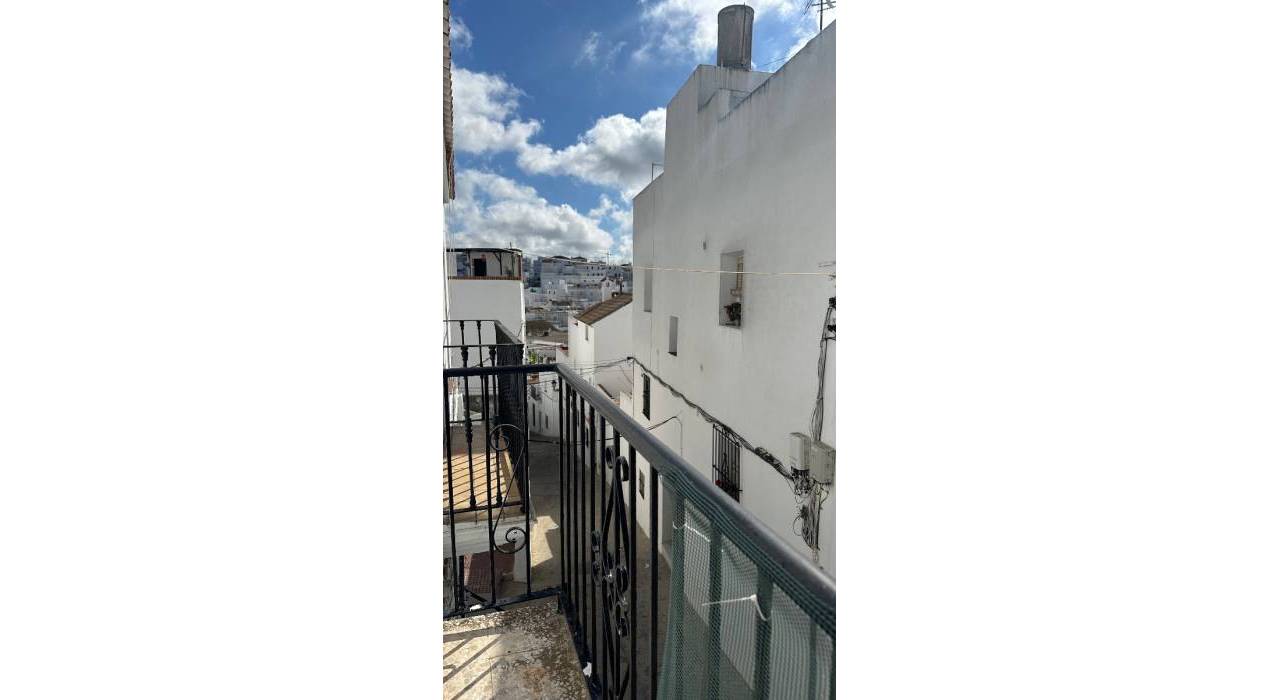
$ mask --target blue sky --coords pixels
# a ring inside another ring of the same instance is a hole
[[[610,255],[629,261],[631,198],[649,179],[651,162],[661,162],[666,104],[699,63],[714,63],[716,14],[726,0],[598,0],[594,2],[539,0],[452,0],[452,32],[457,198],[446,210],[446,227],[453,245],[514,245],[534,254]],[[806,0],[757,0],[753,57],[758,70],[773,70],[817,33],[817,19]]]

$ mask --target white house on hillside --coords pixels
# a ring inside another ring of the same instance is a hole
[[[636,420],[695,465],[796,548],[812,556],[834,576],[838,478],[831,483],[791,478],[793,444],[802,468],[834,461],[834,316],[836,239],[835,162],[835,23],[831,24],[773,74],[730,66],[750,65],[749,38],[745,60],[698,67],[667,106],[664,171],[633,199],[635,287],[633,395],[624,398]],[[805,441],[824,443],[830,451],[816,451]],[[820,385],[829,398],[819,402]]]

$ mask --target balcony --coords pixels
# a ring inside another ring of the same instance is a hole
[[[447,248],[446,270],[449,279],[484,279],[515,280],[519,281],[523,279],[522,251],[515,249],[488,248]]]
[[[503,363],[486,350],[482,367],[470,347],[471,364],[444,369],[446,422],[444,602],[446,697],[809,697],[834,697],[834,582],[566,365]],[[557,396],[560,420],[557,440],[531,439],[528,428],[529,374],[553,374],[558,381],[540,385]]]

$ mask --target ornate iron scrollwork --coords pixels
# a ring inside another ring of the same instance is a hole
[[[591,532],[592,579],[599,586],[603,599],[603,624],[605,633],[604,648],[597,650],[609,681],[608,696],[622,696],[631,682],[632,669],[623,667],[623,642],[631,633],[631,613],[628,600],[632,579],[628,566],[633,545],[633,533],[629,531],[630,521],[622,483],[630,470],[626,458],[612,456],[612,450],[606,450],[606,466],[613,467],[612,487],[606,500],[601,528]]]
[[[502,479],[496,480],[498,510],[497,515],[489,532],[490,545],[493,550],[505,554],[514,554],[520,552],[528,543],[528,534],[523,526],[518,524],[508,525],[503,536],[504,543],[498,544],[497,533],[501,523],[501,519],[507,507],[507,500],[513,487],[522,482],[524,465],[521,460],[522,455],[514,450],[511,440],[500,430],[501,426],[491,428],[487,437],[489,447],[500,461],[502,453],[506,453],[510,461],[515,467],[514,483],[508,483],[504,492]],[[495,470],[501,470],[500,466],[495,465]]]
[[[528,541],[528,536],[523,527],[519,525],[512,525],[507,528],[504,536],[505,544],[497,544],[495,539],[495,551],[507,554],[513,554],[522,550]],[[495,531],[497,527],[495,524]]]

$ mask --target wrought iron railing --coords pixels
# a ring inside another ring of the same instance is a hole
[[[530,470],[545,470],[557,483],[547,513],[537,513],[539,523],[555,517],[554,528],[545,529],[556,575],[535,586],[531,570],[532,508],[504,514],[501,503],[488,502],[486,527],[497,517],[498,527],[487,527],[485,550],[469,556],[489,557],[490,588],[485,596],[468,589],[457,553],[458,532],[477,516],[446,509],[453,597],[445,617],[472,614],[555,595],[569,625],[592,697],[834,697],[835,590],[832,580],[597,389],[565,365],[472,366],[445,370],[445,378],[487,394],[487,387],[507,376],[525,386],[528,373],[551,372],[559,375],[556,389],[560,420],[557,463],[529,463],[528,428],[521,429],[524,442],[480,440],[486,459],[495,454],[525,466],[512,476],[524,498],[531,493]],[[526,580],[512,595],[499,596],[498,555],[521,556]],[[480,410],[469,434],[493,432],[491,414]],[[468,458],[477,442],[467,440]]]
[[[524,347],[518,336],[499,321],[490,319],[477,319],[457,320],[445,320],[445,341],[444,346],[446,367],[497,366],[517,365],[523,362]]]

